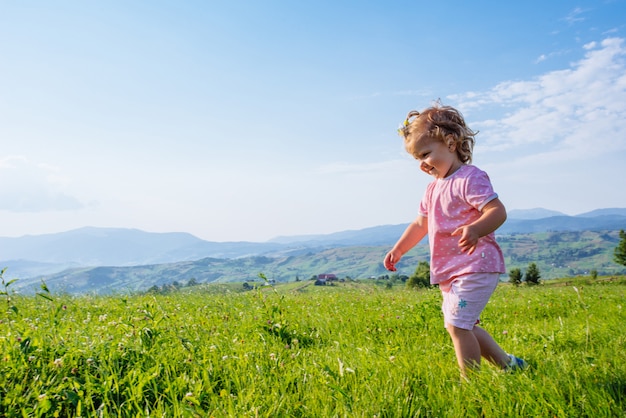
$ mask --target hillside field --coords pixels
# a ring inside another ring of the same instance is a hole
[[[232,259],[206,258],[198,260],[172,263],[120,267],[110,266],[88,267],[72,269],[55,274],[29,278],[15,276],[11,267],[7,271],[7,277],[19,279],[14,286],[24,293],[33,293],[43,280],[55,293],[65,292],[74,294],[87,293],[105,294],[144,291],[154,286],[161,287],[176,283],[184,285],[193,280],[197,283],[220,283],[252,281],[257,280],[260,272],[278,282],[290,282],[307,280],[319,274],[328,273],[336,274],[340,278],[361,279],[391,275],[383,266],[382,261],[390,246],[348,246],[306,252],[302,254],[276,257],[255,256]],[[507,272],[514,268],[520,268],[523,273],[530,263],[536,263],[544,280],[585,275],[595,269],[600,276],[626,274],[626,268],[613,262],[613,252],[619,241],[618,231],[569,231],[528,234],[499,235],[498,239],[505,257]],[[420,262],[429,260],[428,244],[421,243],[406,254],[398,265],[398,275],[411,276]],[[503,274],[502,279],[507,280],[509,274]]]
[[[165,295],[70,296],[53,294],[43,288],[34,296],[11,295],[11,284],[5,283],[0,320],[0,416],[13,417],[69,416],[268,417],[476,417],[610,417],[626,415],[625,313],[626,277],[556,279],[535,287],[501,284],[484,312],[482,322],[506,350],[526,359],[532,367],[520,373],[506,373],[486,364],[466,382],[460,379],[452,345],[442,323],[438,289],[410,290],[401,285],[381,286],[374,281],[349,281],[333,286],[313,286],[311,281],[294,282],[243,292],[240,283],[195,286]]]

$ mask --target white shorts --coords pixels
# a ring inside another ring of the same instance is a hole
[[[450,325],[463,329],[472,330],[479,321],[480,315],[495,290],[499,281],[499,273],[472,273],[453,278],[445,282],[439,283],[439,287],[443,297],[442,309],[444,317],[444,325]]]

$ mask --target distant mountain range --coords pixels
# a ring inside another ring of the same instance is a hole
[[[213,242],[203,240],[186,233],[150,233],[134,229],[123,229],[87,227],[60,233],[12,238],[0,237],[0,267],[7,267],[7,277],[23,279],[38,279],[71,269],[82,269],[107,266],[122,267],[160,265],[171,263],[190,262],[203,259],[232,260],[242,264],[242,259],[253,257],[280,258],[314,255],[329,249],[347,247],[388,247],[394,244],[408,224],[369,227],[359,230],[335,232],[331,234],[278,237],[266,242]],[[507,222],[496,232],[500,236],[546,232],[570,231],[615,231],[626,228],[626,208],[600,209],[574,216],[568,216],[558,212],[539,208],[527,210],[511,210]]]
[[[507,213],[509,219],[526,220],[530,220],[546,218],[557,216],[568,216],[561,212],[546,209],[542,208],[532,208],[534,209],[516,210],[512,210]]]
[[[543,218],[569,216],[561,212],[540,208],[532,208],[534,209],[516,210],[507,211],[509,219],[527,220],[530,219],[545,219]],[[614,215],[621,216],[626,216],[626,209],[622,208],[607,208],[603,209],[598,209],[588,212],[573,216],[579,218],[591,218],[603,216],[610,216]]]

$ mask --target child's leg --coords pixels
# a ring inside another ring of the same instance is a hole
[[[499,281],[497,273],[476,273],[456,277],[439,285],[443,298],[442,308],[444,315],[444,322],[453,342],[458,363],[463,375],[467,367],[476,369],[480,364],[481,355],[490,361],[504,368],[508,363],[508,356],[486,331],[476,325],[478,319]]]
[[[492,363],[504,369],[509,363],[510,359],[507,353],[501,348],[487,331],[476,325],[472,331],[480,347],[481,356],[483,357]]]
[[[464,377],[467,366],[472,369],[476,368],[480,365],[481,353],[481,348],[479,340],[472,330],[462,329],[448,324],[446,328],[452,340],[454,346],[458,364],[462,374]]]
[[[480,364],[481,356],[499,367],[504,368],[509,364],[510,360],[508,355],[495,341],[488,332],[478,326],[474,326],[474,330],[468,330],[456,327],[451,325],[447,325],[447,329],[451,337],[454,346],[458,364],[463,375],[468,367],[472,369],[477,368]]]

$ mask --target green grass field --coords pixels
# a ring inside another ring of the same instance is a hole
[[[439,292],[435,289],[415,291],[399,285],[389,288],[365,282],[350,282],[319,288],[306,281],[240,293],[240,286],[199,287],[164,295],[137,295],[106,297],[48,295],[3,297],[0,318],[0,415],[10,417],[34,416],[211,417],[515,417],[609,417],[626,415],[626,375],[625,278],[608,281],[553,281],[536,287],[501,285],[483,313],[482,324],[507,350],[528,360],[532,368],[518,373],[505,373],[486,364],[466,382],[461,382],[451,342],[442,324]]]

